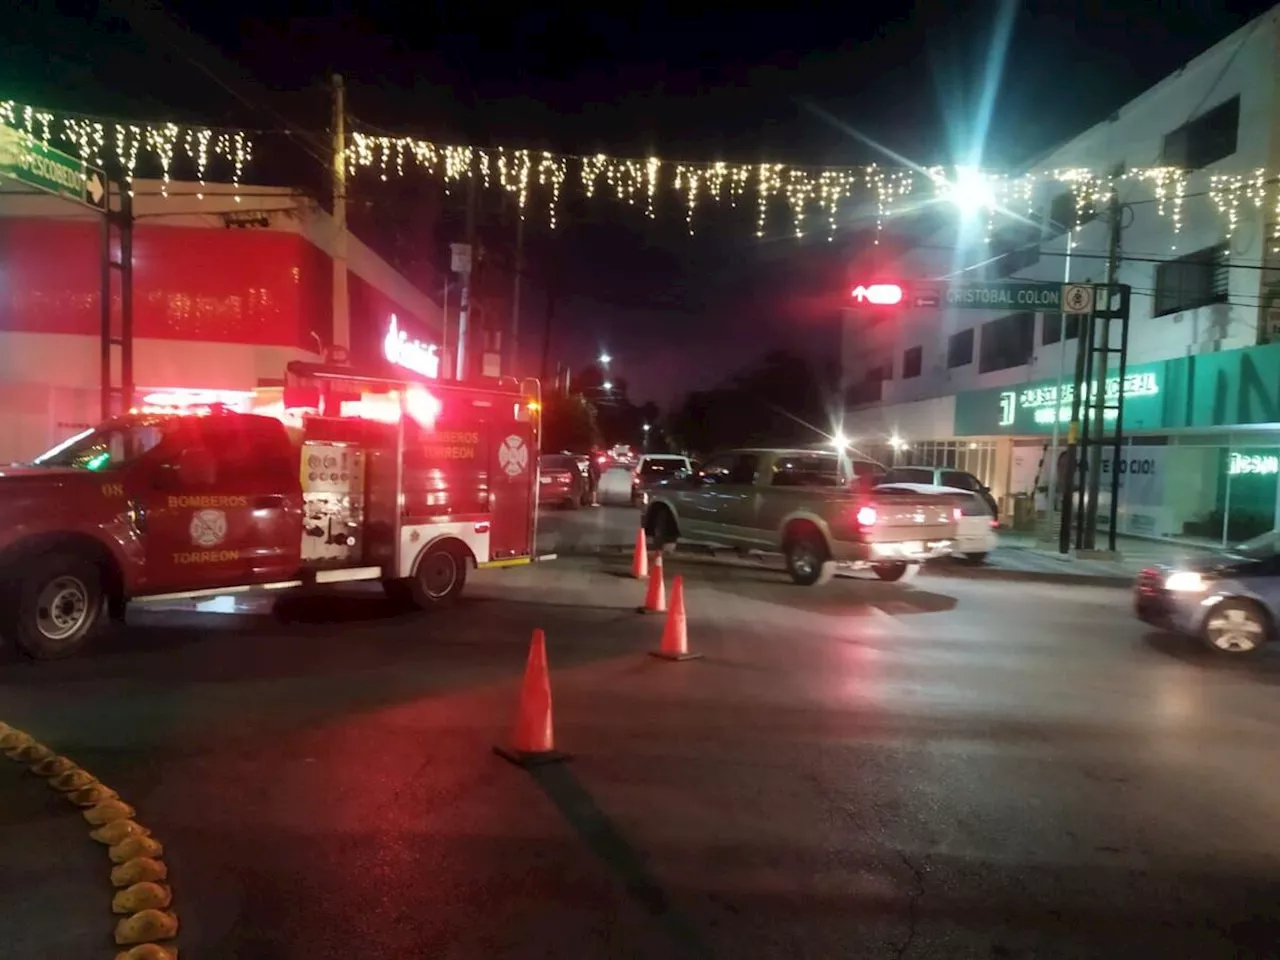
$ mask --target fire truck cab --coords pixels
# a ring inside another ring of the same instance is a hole
[[[0,471],[0,633],[30,656],[45,659],[67,656],[80,648],[111,617],[122,619],[127,604],[378,579],[393,599],[427,608],[452,602],[463,590],[469,568],[528,563],[535,553],[540,398],[536,381],[492,380],[467,385],[367,377],[348,367],[296,363],[289,366],[281,405],[271,416],[213,409],[142,409],[84,432],[25,465]]]

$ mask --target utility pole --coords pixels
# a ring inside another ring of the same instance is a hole
[[[350,350],[350,326],[347,261],[348,256],[347,193],[345,154],[345,86],[342,76],[336,73],[332,76],[333,104],[332,134],[333,138],[332,202],[334,227],[332,301],[332,323],[331,346]]]
[[[1084,542],[1087,549],[1096,549],[1096,535],[1105,425],[1105,412],[1108,407],[1106,388],[1110,365],[1112,292],[1117,280],[1121,243],[1122,209],[1117,190],[1113,182],[1108,203],[1109,236],[1105,290],[1100,292],[1106,301],[1105,311],[1094,310],[1101,313],[1097,349],[1099,356],[1096,365],[1096,378],[1090,386],[1090,400],[1094,417],[1091,449],[1088,454],[1088,499],[1086,505]],[[1112,471],[1120,469],[1119,457],[1113,454]]]
[[[546,302],[541,364],[540,369],[540,378],[545,381],[548,374],[548,370],[552,328],[555,308],[557,277],[553,267],[547,276]],[[568,393],[567,382],[568,378],[566,370],[566,386],[565,393]]]
[[[517,368],[519,360],[519,336],[522,282],[524,263],[524,237],[525,217],[522,209],[520,211],[517,226],[512,308],[510,344],[508,352],[507,374],[513,376],[518,376]]]
[[[1065,378],[1067,344],[1068,340],[1066,327],[1068,315],[1060,312],[1059,317],[1060,330],[1059,343],[1059,367],[1054,396],[1053,418],[1051,440],[1048,458],[1046,462],[1047,483],[1046,500],[1047,513],[1050,520],[1057,507],[1056,496],[1058,489],[1058,476],[1060,416],[1063,405],[1063,390]],[[1071,270],[1071,253],[1074,235],[1074,231],[1068,230],[1065,236],[1064,276],[1063,280],[1064,286],[1070,282]],[[1078,325],[1077,330],[1077,340],[1080,335],[1080,329]]]
[[[455,378],[460,381],[466,379],[466,368],[468,340],[468,323],[471,311],[472,297],[472,285],[475,263],[475,245],[477,225],[478,186],[476,172],[473,166],[469,171],[466,206],[465,243],[454,247],[454,270],[462,274],[460,297],[458,337]],[[461,252],[458,247],[464,248]]]

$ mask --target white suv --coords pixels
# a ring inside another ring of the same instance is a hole
[[[645,490],[652,484],[671,477],[683,471],[692,471],[692,463],[689,458],[682,455],[666,454],[646,454],[641,457],[632,473],[632,484],[631,501],[633,505],[643,504]]]

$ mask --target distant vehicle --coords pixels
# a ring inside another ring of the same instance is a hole
[[[977,565],[984,563],[988,555],[998,545],[997,522],[984,498],[970,490],[927,484],[899,483],[878,485],[875,489],[906,492],[929,496],[940,496],[959,506],[961,514],[957,522],[957,533],[952,555],[970,564]]]
[[[631,501],[634,506],[642,503],[644,491],[657,481],[671,477],[682,471],[687,472],[692,471],[693,466],[689,458],[682,455],[666,454],[645,454],[640,459],[633,472]]]
[[[858,468],[832,451],[743,448],[711,457],[697,472],[685,471],[649,487],[643,524],[651,543],[659,547],[682,539],[746,550],[781,552],[793,581],[806,586],[830,579],[838,563],[872,570],[882,580],[895,581],[917,571],[922,561],[951,552],[962,510],[947,498],[874,488],[875,471]]]
[[[561,454],[548,454],[539,459],[539,474],[538,505],[555,504],[572,510],[590,503],[589,483],[584,463],[585,458]]]
[[[881,482],[885,484],[921,484],[948,487],[976,493],[985,501],[993,517],[999,520],[999,507],[989,488],[972,473],[944,467],[912,465],[890,468]]]
[[[1140,620],[1159,628],[1201,639],[1210,649],[1221,654],[1240,657],[1256,653],[1267,643],[1277,639],[1276,623],[1280,622],[1280,531],[1272,531],[1219,552],[1210,553],[1175,564],[1149,567],[1140,572],[1134,591],[1135,613]]]

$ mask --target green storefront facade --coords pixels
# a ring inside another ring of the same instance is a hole
[[[1236,540],[1276,527],[1280,472],[1280,343],[1130,366],[1122,384],[1116,376],[1108,378],[1105,389],[1110,403],[1123,391],[1125,455],[1122,460],[1121,527],[1127,533],[1215,540]],[[955,396],[955,437],[1008,437],[1042,444],[1050,439],[1057,418],[1060,439],[1066,437],[1072,398],[1069,384],[1058,398],[1055,380],[961,393]],[[1113,464],[1106,455],[1101,464],[1106,480]],[[1107,434],[1114,428],[1114,412],[1108,411]]]

